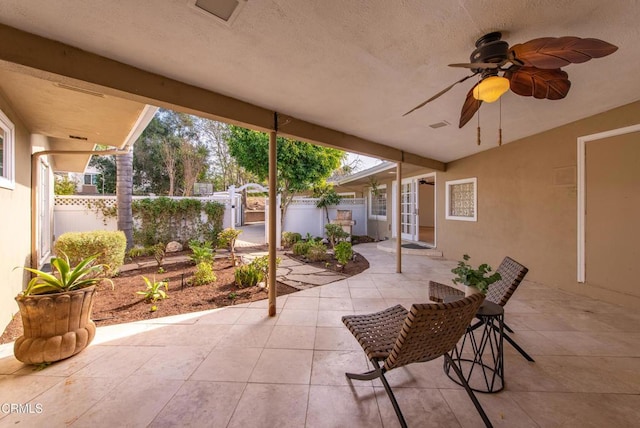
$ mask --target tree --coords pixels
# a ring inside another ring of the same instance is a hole
[[[137,188],[144,192],[172,195],[177,194],[189,195],[192,191],[193,185],[203,172],[209,155],[209,150],[206,143],[201,138],[201,125],[207,120],[190,115],[169,110],[160,109],[151,121],[134,146],[134,182]]]
[[[68,177],[68,175],[60,175],[56,174],[54,178],[54,195],[73,195],[76,193],[77,183],[73,180]]]
[[[319,199],[316,205],[319,208],[323,208],[326,216],[327,223],[331,223],[330,222],[328,211],[328,207],[339,204],[342,198],[341,196],[336,193],[332,186],[326,183],[323,183],[318,185],[313,188],[313,197],[318,198]]]
[[[322,182],[338,167],[345,154],[341,151],[336,149],[323,147],[304,142],[281,137],[277,137],[277,162],[278,190],[282,195],[282,217],[283,221],[288,207],[295,193],[305,191]],[[269,164],[268,157],[269,138],[267,134],[231,125],[228,143],[231,155],[235,158],[239,165],[251,172],[256,174],[260,180],[265,180],[268,175]]]
[[[182,195],[185,196],[192,196],[194,185],[198,179],[201,173],[205,168],[207,155],[207,151],[205,147],[201,145],[194,145],[185,140],[183,140],[180,147],[180,156],[182,160],[183,168],[183,179],[184,183]]]
[[[94,167],[101,173],[98,177],[97,188],[100,193],[111,194],[116,193],[116,161],[114,155],[92,155],[89,165]],[[107,150],[108,146],[100,146],[100,150]]]
[[[127,243],[126,250],[133,248],[133,235],[132,192],[133,185],[132,181],[133,173],[133,152],[130,151],[125,154],[116,156],[117,172],[117,186],[116,190],[117,206],[117,228],[124,232]]]

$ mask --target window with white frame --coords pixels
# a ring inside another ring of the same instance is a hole
[[[371,187],[369,190],[369,219],[372,219],[386,221],[387,217],[387,192],[386,185],[379,185],[375,193]]]
[[[2,111],[0,111],[0,187],[13,189],[15,185],[14,168],[14,125]]]
[[[466,179],[456,180],[446,182],[446,219],[450,220],[473,221],[477,221],[477,180],[475,177]]]

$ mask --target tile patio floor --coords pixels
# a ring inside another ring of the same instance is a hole
[[[374,243],[357,246],[370,262],[372,268],[352,278],[278,298],[279,315],[268,319],[265,301],[172,318],[100,328],[93,344],[79,355],[36,372],[13,359],[11,345],[0,345],[0,426],[34,426],[113,427],[117,426],[270,427],[398,427],[398,422],[380,382],[347,381],[344,371],[367,371],[367,361],[358,344],[340,322],[341,315],[377,311],[392,305],[427,301],[427,280],[448,281],[454,262],[430,259],[423,256],[403,255],[404,274],[395,274],[395,255],[377,250]],[[559,291],[543,285],[525,281],[506,308],[506,321],[517,333],[513,336],[537,361],[529,363],[505,343],[506,390],[497,394],[478,394],[479,399],[496,427],[637,427],[640,420],[640,313]],[[405,415],[411,427],[475,427],[483,424],[464,391],[443,375],[441,359],[391,371],[388,376]],[[42,413],[23,414],[7,413],[5,403],[41,404]]]

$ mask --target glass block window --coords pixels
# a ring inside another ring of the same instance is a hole
[[[14,168],[14,125],[2,111],[0,111],[0,187],[13,189],[15,185]]]
[[[468,179],[455,180],[446,182],[446,219],[450,220],[477,221],[477,178],[470,178]]]
[[[387,217],[387,192],[386,185],[379,185],[377,195],[374,195],[370,188],[369,193],[369,219],[372,219],[386,221]]]

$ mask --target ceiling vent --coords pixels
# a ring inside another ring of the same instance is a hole
[[[94,91],[62,83],[54,83],[54,85],[60,88],[69,90],[85,94],[103,98],[105,97],[104,94]]]
[[[217,21],[229,26],[230,26],[237,17],[240,11],[246,2],[248,0],[190,0],[191,6],[196,10],[208,16],[213,16]]]
[[[430,125],[428,126],[434,129],[440,128],[442,127],[449,126],[450,124],[450,123],[446,121],[442,121]]]

